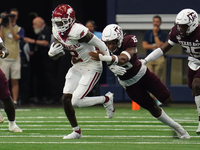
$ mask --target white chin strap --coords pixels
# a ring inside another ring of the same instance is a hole
[[[119,49],[117,47],[113,52],[110,53],[113,53],[115,52]]]

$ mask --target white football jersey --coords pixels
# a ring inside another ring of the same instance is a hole
[[[94,67],[92,68],[98,69],[95,67],[97,67],[96,65],[100,66],[102,65],[100,61],[96,61],[92,60],[90,55],[88,53],[92,51],[96,51],[94,46],[90,45],[87,43],[83,42],[79,42],[78,40],[84,37],[88,32],[88,28],[87,28],[81,24],[78,23],[74,23],[74,24],[70,30],[68,30],[70,31],[64,34],[66,35],[62,35],[62,33],[57,32],[55,28],[53,26],[52,30],[53,36],[60,42],[61,42],[70,53],[71,55],[81,62],[82,62],[82,65],[86,65],[89,67],[91,65]],[[88,64],[85,64],[86,63]]]

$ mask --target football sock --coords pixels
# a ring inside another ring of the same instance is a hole
[[[195,96],[195,101],[197,108],[199,119],[199,126],[200,124],[200,94],[199,96]]]
[[[172,119],[166,114],[162,108],[161,107],[162,113],[161,111],[161,116],[157,118],[158,120],[167,125],[175,129],[176,128],[177,128],[179,124]]]
[[[81,134],[81,130],[80,130],[79,126],[75,126],[77,127],[73,127],[73,131],[77,132],[77,133]]]
[[[104,103],[108,102],[109,101],[109,97],[107,96],[105,96],[105,102]]]
[[[15,121],[9,121],[9,127],[11,127],[16,126],[16,125]]]

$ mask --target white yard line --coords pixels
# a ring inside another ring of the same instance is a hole
[[[64,141],[66,142],[0,142],[0,144],[150,144],[148,145],[157,144],[170,144],[174,145],[175,144],[186,145],[184,144],[188,145],[186,144],[190,145],[194,144],[195,145],[200,145],[200,143],[192,142],[183,141],[177,142],[178,141],[172,142],[82,142],[78,141],[76,142],[70,141],[72,142],[68,141]]]

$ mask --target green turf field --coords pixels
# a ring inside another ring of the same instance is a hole
[[[174,137],[174,132],[167,126],[154,119],[146,110],[142,109],[138,111],[131,111],[131,103],[126,105],[118,103],[116,106],[116,112],[113,119],[106,118],[106,112],[104,108],[100,106],[81,108],[76,108],[76,113],[80,127],[81,127],[83,135],[83,139],[69,140],[63,140],[62,137],[72,132],[72,130],[61,106],[57,108],[53,107],[44,108],[40,107],[34,108],[21,108],[16,110],[16,116],[17,124],[23,129],[23,133],[13,133],[8,131],[8,122],[5,113],[1,108],[0,112],[5,116],[5,122],[0,125],[0,150],[195,150],[200,149],[200,136],[196,135],[195,131],[196,131],[198,123],[198,113],[194,104],[182,105],[184,104],[174,105],[170,105],[163,108],[168,115],[183,126],[191,136],[191,140],[181,140]]]

